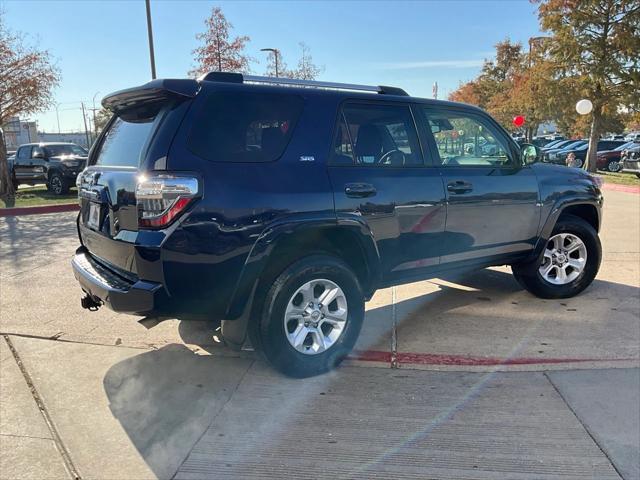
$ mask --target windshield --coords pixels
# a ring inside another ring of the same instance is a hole
[[[575,141],[563,147],[563,149],[569,150],[570,149],[574,149],[584,144],[584,141],[580,140],[581,141]]]
[[[564,140],[566,141],[561,141],[550,148],[553,149],[559,149],[564,147],[573,142],[569,140],[570,141]]]
[[[58,145],[48,145],[44,147],[45,152],[47,157],[51,157],[67,155],[71,155],[86,156],[88,152],[83,148],[74,144],[62,144]]]
[[[621,151],[632,147],[636,145],[636,143],[632,141],[621,145],[615,148],[614,151]]]

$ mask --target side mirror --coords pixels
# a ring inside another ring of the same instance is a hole
[[[42,150],[37,150],[33,152],[32,157],[33,158],[38,158],[43,159],[45,158],[44,153]]]
[[[543,157],[542,150],[538,147],[532,144],[521,144],[521,157],[522,165],[530,165],[534,163],[542,161]]]

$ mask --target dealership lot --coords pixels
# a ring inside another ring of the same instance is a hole
[[[152,327],[156,320],[117,315],[103,308],[94,313],[80,309],[80,293],[68,263],[77,245],[74,213],[0,218],[0,291],[2,383],[0,426],[0,478],[59,478],[64,475],[86,478],[287,478],[313,478],[322,474],[351,478],[639,478],[638,437],[640,330],[640,195],[607,190],[602,233],[604,261],[596,281],[583,295],[567,300],[540,300],[521,290],[506,267],[470,272],[380,291],[367,306],[367,317],[355,356],[334,373],[306,380],[290,380],[276,374],[252,351],[235,352],[223,346],[215,324],[167,319]]]

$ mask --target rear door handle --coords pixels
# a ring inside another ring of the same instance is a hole
[[[451,182],[447,184],[447,190],[452,193],[457,194],[461,194],[471,192],[473,189],[473,184],[464,181],[458,180],[457,181]]]
[[[370,184],[366,183],[347,183],[344,190],[347,196],[353,198],[364,198],[374,196],[377,192],[374,186]]]

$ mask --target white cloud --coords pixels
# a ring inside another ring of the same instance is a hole
[[[471,60],[441,60],[419,61],[398,62],[390,63],[381,63],[377,64],[380,68],[388,70],[420,69],[437,68],[469,68],[482,67],[484,60],[482,59],[473,59]]]

